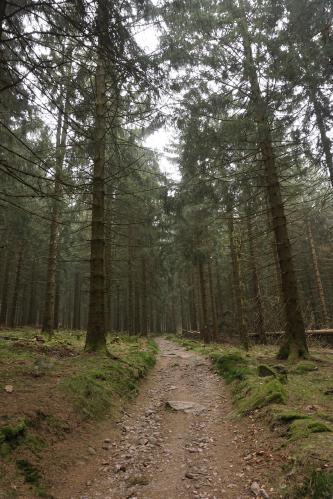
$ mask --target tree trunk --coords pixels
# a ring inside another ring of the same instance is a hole
[[[212,271],[212,264],[211,259],[210,257],[207,264],[208,270],[208,276],[209,288],[211,311],[213,325],[212,338],[214,340],[216,340],[218,336],[218,323],[217,319],[216,306],[214,289],[214,285]]]
[[[256,312],[257,314],[256,329],[258,333],[260,343],[265,344],[266,342],[266,338],[264,328],[264,324],[263,311],[259,281],[257,265],[255,250],[254,245],[252,228],[251,219],[251,210],[249,206],[247,206],[247,212],[246,216],[247,224],[249,251],[252,282],[253,289],[252,292],[255,303]]]
[[[204,263],[200,260],[198,264],[199,278],[200,291],[201,301],[202,319],[202,323],[200,329],[201,334],[204,342],[210,342],[210,332],[209,315],[208,310],[207,293],[207,289],[205,275]]]
[[[74,288],[74,303],[73,324],[73,329],[77,330],[81,329],[81,284],[80,273],[76,271],[75,275]]]
[[[1,303],[0,326],[2,326],[6,325],[7,321],[8,302],[9,286],[9,275],[11,263],[12,255],[11,251],[8,247],[7,252],[7,254],[4,272],[3,284],[2,288]]]
[[[133,281],[133,231],[132,226],[130,223],[128,226],[128,266],[127,264],[128,272],[127,295],[127,307],[128,305],[127,314],[127,320],[128,322],[127,327],[129,334],[133,334],[134,330],[134,301],[133,296],[134,292]]]
[[[21,242],[19,245],[17,263],[15,279],[13,294],[10,312],[9,315],[9,325],[10,327],[14,327],[16,323],[16,319],[17,305],[18,297],[20,286],[20,281],[22,265],[23,253],[23,245]]]
[[[278,355],[282,359],[296,359],[300,357],[308,357],[308,351],[304,324],[300,308],[296,277],[292,255],[280,183],[274,152],[266,101],[262,97],[252,52],[251,41],[248,29],[244,4],[244,0],[239,0],[241,11],[238,22],[243,44],[245,60],[244,65],[251,89],[251,103],[258,132],[258,144],[261,152],[267,186],[268,196],[281,272],[282,289],[286,319],[286,334]]]
[[[312,102],[315,113],[317,125],[320,133],[321,141],[325,158],[326,164],[329,173],[330,181],[333,188],[333,157],[331,149],[331,141],[327,134],[325,125],[322,111],[321,106],[316,93],[316,89],[310,84],[309,95],[311,102]]]
[[[320,304],[321,320],[321,327],[327,327],[329,323],[329,320],[326,303],[324,289],[322,283],[319,267],[318,258],[312,232],[310,223],[308,221],[307,225],[308,237],[314,270],[316,286]]]
[[[52,336],[54,327],[56,284],[57,270],[59,251],[59,226],[60,218],[61,186],[61,180],[66,147],[68,124],[69,91],[67,91],[64,108],[59,110],[57,127],[56,148],[56,159],[55,180],[53,198],[52,217],[50,231],[46,290],[42,331]]]
[[[142,320],[142,333],[143,335],[147,335],[148,330],[147,317],[147,277],[146,260],[146,256],[144,255],[141,260],[142,272],[142,304],[141,302],[142,308],[142,314],[141,312]]]
[[[37,311],[36,308],[36,262],[35,257],[32,262],[30,278],[29,301],[28,311],[27,316],[27,324],[32,326],[36,326]]]
[[[96,86],[95,127],[95,152],[92,187],[93,187],[92,200],[91,242],[90,249],[91,253],[90,260],[90,281],[88,325],[85,348],[86,351],[90,351],[106,350],[105,305],[105,279],[104,275],[105,245],[104,216],[105,154],[106,110],[105,70],[101,42],[99,39],[99,50],[95,81]],[[103,10],[100,2],[98,5],[97,23],[100,27],[102,22]]]
[[[58,331],[59,327],[59,322],[60,302],[60,298],[61,276],[60,272],[58,267],[58,269],[56,275],[56,284],[55,295],[54,314],[53,329]],[[59,261],[59,255],[57,258],[58,258]]]
[[[231,255],[232,267],[233,283],[234,297],[236,316],[236,321],[240,342],[247,351],[249,348],[249,341],[244,316],[243,296],[241,287],[240,268],[239,258],[240,248],[240,243],[235,241],[233,210],[232,205],[229,201],[228,217],[229,215],[228,224],[229,242]]]

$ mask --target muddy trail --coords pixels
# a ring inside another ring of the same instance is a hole
[[[272,473],[278,473],[281,456],[270,451],[270,441],[266,430],[250,419],[236,419],[233,414],[228,389],[221,378],[214,373],[208,360],[165,339],[158,339],[160,351],[156,367],[142,386],[140,396],[127,410],[118,423],[119,429],[111,439],[105,438],[102,445],[104,456],[99,465],[97,474],[79,491],[63,490],[61,498],[90,499],[96,498],[111,499],[135,498],[142,499],[214,498],[252,498],[251,484],[257,480],[270,497],[277,497],[272,486]]]

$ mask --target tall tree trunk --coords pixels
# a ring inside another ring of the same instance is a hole
[[[36,262],[35,257],[32,261],[31,268],[30,280],[29,299],[29,303],[27,317],[27,324],[32,326],[36,326],[37,309],[36,308]]]
[[[134,333],[137,334],[141,332],[141,320],[140,316],[141,316],[140,312],[141,312],[140,306],[141,304],[140,289],[139,284],[137,278],[135,279],[134,294]]]
[[[4,271],[1,300],[0,326],[6,325],[7,321],[8,302],[9,288],[9,274],[12,261],[12,252],[8,246],[6,260]]]
[[[191,330],[198,330],[197,308],[196,302],[195,291],[195,284],[193,280],[193,272],[192,272],[188,274],[188,298],[189,304],[190,322],[190,326]]]
[[[59,268],[57,269],[56,278],[55,301],[54,306],[54,314],[53,329],[58,331],[59,327],[59,322],[60,304],[60,300],[61,274]],[[59,257],[56,258],[59,260]]]
[[[76,271],[75,275],[74,288],[74,302],[73,323],[73,329],[77,330],[81,329],[81,284],[80,273]]]
[[[106,327],[108,331],[112,331],[112,241],[111,224],[109,218],[108,221],[109,225],[108,230],[108,237],[106,243],[105,265],[106,287]]]
[[[115,329],[116,331],[120,331],[121,327],[120,316],[120,288],[119,284],[117,284],[116,291],[116,316]]]
[[[265,344],[266,342],[266,338],[264,328],[264,320],[260,286],[259,281],[256,257],[253,238],[253,234],[251,220],[251,210],[250,206],[247,206],[247,211],[246,216],[248,236],[249,250],[251,272],[252,284],[253,288],[252,292],[253,294],[253,298],[255,302],[255,306],[257,318],[256,325],[256,329],[258,333],[260,343]]]
[[[324,289],[322,283],[319,267],[318,258],[314,240],[310,223],[311,222],[307,222],[308,239],[313,263],[314,271],[316,286],[320,304],[321,320],[321,326],[328,326],[329,320],[326,303]]]
[[[207,264],[208,272],[209,291],[210,297],[210,305],[212,318],[213,326],[212,336],[213,336],[212,340],[216,340],[218,336],[218,325],[216,309],[214,286],[212,271],[212,263],[210,257]]]
[[[20,286],[20,280],[22,267],[23,253],[23,243],[20,243],[19,246],[18,253],[16,270],[15,275],[15,280],[12,300],[11,307],[9,315],[9,320],[8,322],[10,327],[14,327],[16,318],[18,297]]]
[[[209,315],[208,308],[207,291],[205,271],[204,264],[201,258],[198,263],[199,280],[200,290],[201,303],[202,317],[202,323],[200,329],[201,334],[204,342],[210,342],[210,332]]]
[[[261,94],[257,72],[253,58],[251,41],[248,29],[244,0],[238,0],[241,8],[238,24],[242,38],[245,58],[244,63],[245,71],[249,81],[251,90],[251,104],[258,131],[258,144],[261,152],[267,186],[269,202],[281,271],[282,288],[286,320],[286,332],[284,340],[277,357],[284,359],[288,358],[293,359],[308,357],[308,351],[304,324],[300,308],[296,277],[293,261],[290,241],[287,228],[287,224],[281,190],[280,182],[274,153],[267,105]]]
[[[47,276],[44,311],[42,331],[50,335],[53,335],[54,323],[56,284],[57,270],[59,251],[59,239],[60,235],[59,231],[60,215],[61,191],[61,180],[66,147],[68,127],[69,95],[69,91],[67,91],[64,108],[59,110],[57,127],[56,148],[56,159],[55,180],[53,198],[52,217],[50,231],[47,272]]]
[[[105,303],[105,279],[104,275],[105,245],[104,216],[105,155],[106,111],[106,101],[105,70],[103,48],[99,39],[99,51],[95,77],[96,93],[95,118],[95,152],[92,187],[93,188],[92,199],[91,243],[90,248],[90,281],[89,304],[88,326],[85,347],[85,351],[91,351],[106,350]],[[99,30],[101,30],[102,20],[104,14],[100,1],[98,7],[97,22]]]
[[[143,335],[147,335],[148,330],[147,317],[147,272],[146,257],[147,256],[143,255],[141,260],[142,274],[142,310],[141,314],[142,316],[142,333]]]
[[[241,284],[240,269],[240,242],[235,240],[235,234],[233,210],[231,202],[229,202],[228,216],[229,214],[228,225],[229,241],[230,247],[232,266],[233,285],[236,319],[236,323],[240,341],[244,348],[247,350],[249,349],[249,342],[247,330],[244,317],[244,313],[243,296]]]
[[[331,141],[327,134],[326,127],[324,121],[323,114],[316,90],[312,84],[310,84],[309,95],[311,101],[315,112],[316,120],[319,131],[327,168],[329,173],[331,184],[333,188],[333,157],[331,147]]]
[[[134,301],[133,296],[134,292],[133,283],[133,231],[132,226],[130,223],[128,226],[128,266],[127,264],[128,270],[127,297],[127,304],[128,308],[127,313],[127,319],[128,323],[127,327],[129,334],[133,334],[134,330]]]

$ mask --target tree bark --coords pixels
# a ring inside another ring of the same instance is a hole
[[[133,334],[134,330],[134,301],[133,296],[134,292],[133,281],[133,231],[132,226],[130,223],[128,226],[128,262],[127,268],[128,273],[127,294],[127,307],[128,305],[127,314],[127,327],[129,334]]]
[[[147,311],[147,273],[146,256],[144,255],[141,260],[142,274],[142,301],[141,305],[142,307],[142,311],[141,315],[142,317],[142,333],[143,335],[147,335],[148,330]]]
[[[253,236],[252,226],[251,221],[251,210],[249,206],[247,206],[247,212],[246,216],[247,224],[249,251],[252,282],[253,290],[252,288],[253,297],[257,314],[256,329],[257,329],[260,343],[266,344],[266,339],[264,327],[264,320],[261,293],[258,274],[257,263],[254,245]]]
[[[15,275],[15,280],[12,301],[9,315],[9,319],[8,323],[10,327],[14,327],[16,323],[17,302],[20,288],[20,280],[22,267],[23,253],[23,244],[20,242],[18,252],[17,263]]]
[[[322,283],[319,267],[318,258],[314,240],[311,227],[310,222],[307,222],[308,239],[313,263],[314,271],[316,286],[320,304],[321,320],[321,327],[325,327],[329,325],[329,320],[326,303],[324,289]]]
[[[217,318],[216,305],[214,287],[213,277],[212,270],[212,262],[210,257],[207,264],[208,270],[208,274],[209,290],[210,298],[211,312],[213,325],[212,338],[214,340],[216,340],[218,336],[218,323]]]
[[[244,0],[238,0],[241,8],[238,20],[238,24],[242,38],[245,59],[244,66],[251,90],[251,103],[255,120],[257,124],[258,136],[258,145],[261,152],[267,186],[268,196],[281,272],[282,291],[283,295],[286,320],[286,334],[278,355],[282,359],[293,359],[308,357],[308,351],[304,324],[300,308],[296,277],[293,261],[290,241],[287,228],[287,224],[281,190],[280,182],[274,152],[268,113],[267,105],[261,94],[258,77],[253,57],[250,36],[248,30]]]
[[[331,149],[331,141],[327,134],[322,111],[320,103],[317,95],[316,90],[310,83],[309,96],[311,101],[314,109],[318,128],[320,133],[321,141],[325,158],[326,164],[329,173],[330,181],[333,188],[333,157]]]
[[[0,326],[2,326],[6,325],[7,321],[8,304],[9,284],[9,274],[11,265],[12,255],[11,251],[8,247],[7,252],[6,261],[5,265],[3,282],[1,300]]]
[[[59,323],[60,303],[60,296],[61,278],[61,274],[59,268],[57,269],[56,278],[55,301],[54,306],[54,312],[53,329],[58,331],[59,327]],[[56,259],[59,260],[59,254]]]
[[[105,306],[105,279],[104,275],[105,255],[104,201],[105,167],[105,144],[106,122],[106,101],[105,68],[101,45],[99,51],[95,79],[96,88],[95,125],[95,154],[93,172],[93,180],[91,236],[90,277],[89,308],[88,324],[85,348],[86,351],[91,351],[106,350]],[[98,10],[98,22],[102,23],[103,12],[99,3]]]
[[[244,317],[244,313],[243,296],[241,284],[239,256],[240,248],[240,244],[236,242],[234,231],[234,222],[233,209],[231,204],[229,201],[228,217],[229,215],[228,224],[229,241],[232,265],[233,285],[237,327],[240,341],[245,350],[249,350],[249,342],[247,330]]]
[[[80,273],[76,271],[75,275],[74,286],[74,302],[73,323],[73,329],[78,330],[82,329],[81,328],[81,282]]]
[[[35,257],[32,262],[31,269],[30,279],[29,294],[29,302],[27,318],[27,324],[32,326],[36,326],[36,316],[37,318],[36,301],[36,262]]]
[[[200,329],[203,341],[207,343],[210,341],[210,332],[209,315],[208,308],[207,291],[205,271],[204,264],[200,259],[198,265],[199,277],[200,293],[201,301],[202,319],[202,323]]]
[[[62,190],[61,185],[61,180],[66,147],[67,134],[68,130],[68,121],[67,117],[69,104],[69,91],[67,91],[64,108],[59,110],[57,127],[56,150],[56,159],[55,180],[53,198],[52,217],[50,231],[46,290],[42,331],[52,336],[54,328],[55,303],[57,271],[59,250],[59,239],[60,235],[59,231],[61,194]]]

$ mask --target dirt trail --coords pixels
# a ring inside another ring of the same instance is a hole
[[[264,430],[254,424],[246,425],[241,420],[237,421],[232,417],[232,410],[227,390],[222,380],[212,371],[209,361],[166,340],[158,339],[160,353],[156,367],[142,387],[142,391],[137,400],[123,416],[118,437],[106,445],[105,458],[96,477],[80,493],[67,495],[64,491],[63,498],[80,499],[98,498],[109,499],[137,498],[142,499],[176,499],[187,498],[234,499],[251,497],[249,486],[254,479],[264,485],[270,497],[275,497],[265,480],[268,468],[272,467],[275,458],[270,454]],[[194,414],[165,408],[168,400],[195,402],[201,405]]]

